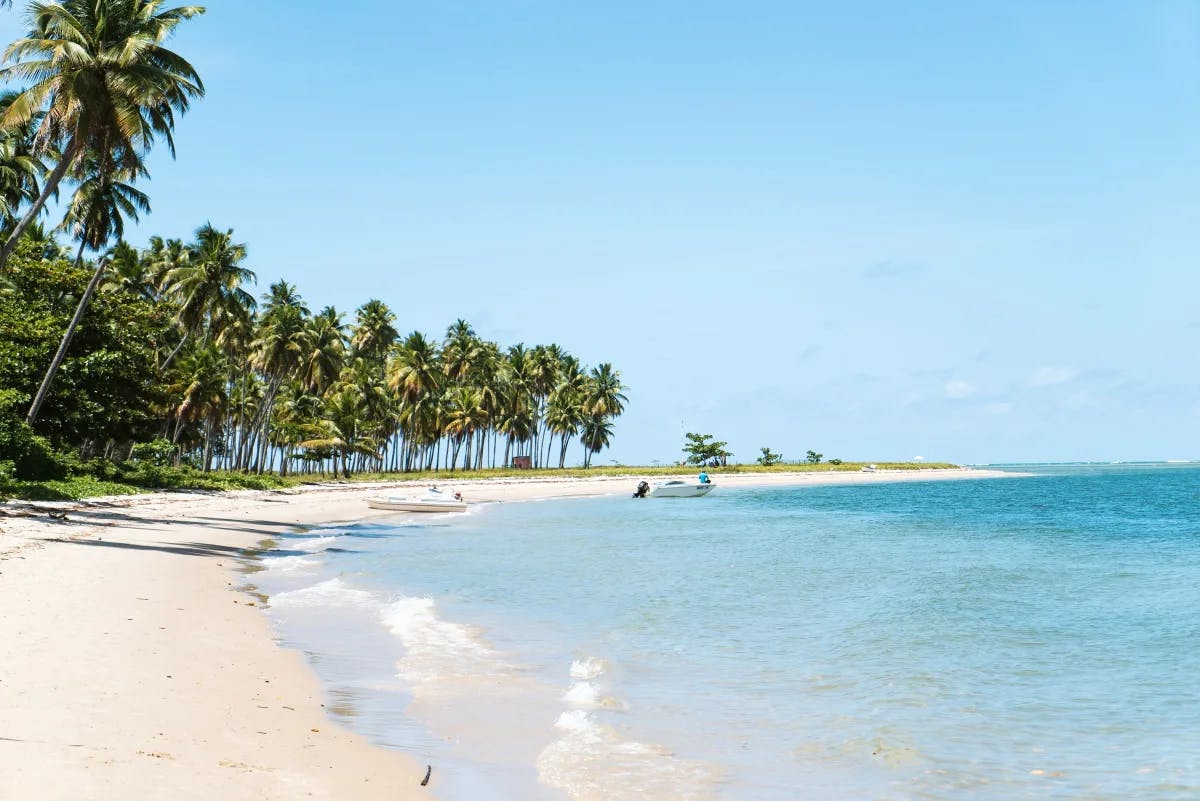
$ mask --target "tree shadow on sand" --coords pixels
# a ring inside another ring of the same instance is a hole
[[[247,548],[228,546],[211,543],[188,542],[171,544],[167,543],[135,543],[107,540],[91,540],[54,538],[46,541],[51,543],[83,546],[97,548],[109,548],[144,551],[154,551],[179,555],[207,557],[240,558],[247,555]]]

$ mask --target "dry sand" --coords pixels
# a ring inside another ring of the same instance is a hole
[[[365,801],[435,798],[439,775],[435,765],[428,786],[420,786],[427,766],[403,753],[374,746],[334,722],[325,712],[322,692],[303,655],[277,646],[260,603],[239,570],[243,550],[300,525],[332,523],[390,514],[367,510],[361,498],[383,485],[354,484],[280,491],[215,494],[166,493],[74,503],[0,504],[0,658],[0,798],[27,801],[125,801],[132,799],[261,801],[308,798]],[[438,482],[476,502],[630,493],[639,478],[458,481]],[[1010,475],[981,470],[715,475],[718,486],[806,485],[983,478]],[[66,512],[66,520],[52,520],[49,511]]]

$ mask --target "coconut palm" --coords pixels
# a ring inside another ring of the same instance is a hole
[[[300,376],[309,391],[315,394],[323,394],[337,378],[344,366],[346,354],[344,327],[339,313],[333,307],[327,307],[309,321],[309,351],[305,354]]]
[[[220,422],[229,403],[228,380],[229,366],[223,354],[212,347],[203,347],[190,352],[181,362],[179,371],[180,379],[170,387],[171,393],[180,399],[173,410],[176,417],[176,424],[172,441],[178,443],[185,424],[200,422],[204,428],[203,471],[208,472],[211,468],[214,437],[219,435]]]
[[[341,455],[343,460],[342,472],[347,479],[351,474],[350,454],[361,454],[378,460],[378,443],[370,433],[370,424],[357,392],[351,387],[343,387],[330,394],[325,403],[325,418],[318,423],[320,435],[300,442],[300,446],[308,449],[329,450]],[[335,458],[334,473],[338,469]]]
[[[148,262],[136,248],[124,241],[118,241],[107,255],[109,266],[101,290],[105,292],[119,292],[148,301],[158,300],[157,288]]]
[[[620,380],[620,372],[614,370],[610,363],[603,363],[591,371],[589,377],[589,384],[585,401],[587,414],[614,417],[622,414],[627,398],[621,391],[625,388]]]
[[[5,231],[11,230],[18,223],[17,212],[24,203],[35,201],[41,192],[40,181],[47,171],[46,165],[35,151],[33,141],[35,126],[40,117],[36,116],[25,124],[0,130],[0,226]],[[14,91],[0,95],[0,116],[18,95]]]
[[[238,314],[238,309],[253,310],[256,305],[255,298],[241,286],[256,281],[255,273],[243,265],[247,255],[247,246],[233,242],[233,230],[219,231],[207,222],[196,231],[194,244],[186,249],[172,242],[151,244],[158,249],[155,262],[166,269],[163,279],[164,291],[178,306],[176,319],[182,331],[182,339],[163,364],[162,370],[168,366],[185,342],[209,323],[209,333],[215,333],[211,324],[214,318],[223,317],[227,319]]]
[[[165,291],[167,284],[167,276],[173,271],[183,266],[189,262],[191,255],[191,250],[181,239],[175,238],[167,239],[157,236],[151,236],[147,248],[142,252],[142,257],[146,264],[146,269],[157,290],[161,293]]]
[[[480,340],[471,325],[461,318],[448,328],[442,351],[442,359],[445,375],[453,381],[461,383],[466,381],[480,354]]]
[[[281,281],[270,287],[257,335],[252,346],[251,365],[267,378],[267,385],[259,417],[252,429],[261,428],[256,471],[261,473],[266,467],[270,434],[269,429],[274,402],[283,383],[297,376],[304,364],[306,354],[311,350],[310,333],[307,323],[307,309],[291,285]]]
[[[284,279],[270,285],[267,293],[263,297],[263,317],[270,317],[276,309],[287,307],[298,311],[302,317],[307,317],[311,312],[298,291],[296,286],[288,283]]]
[[[404,470],[409,470],[417,457],[419,448],[430,444],[441,432],[435,430],[437,401],[442,391],[444,375],[437,346],[431,339],[418,332],[411,332],[397,348],[388,365],[387,385],[399,401],[396,423],[405,440]]]
[[[613,429],[611,421],[605,417],[594,415],[584,419],[581,435],[581,441],[585,448],[584,468],[591,467],[591,456],[611,444]]]
[[[548,466],[556,434],[560,437],[559,469],[564,468],[568,443],[576,434],[584,416],[583,399],[586,395],[588,384],[588,375],[577,358],[552,345],[550,349],[558,355],[557,374],[559,380],[547,399],[545,414],[545,423],[548,433],[546,448],[546,463]]]
[[[446,396],[447,410],[444,432],[451,437],[453,448],[449,466],[453,471],[459,451],[465,446],[463,470],[471,470],[472,444],[475,433],[481,429],[487,418],[480,391],[470,387],[457,386],[449,390]]]
[[[144,157],[161,135],[174,156],[173,128],[176,115],[186,112],[192,100],[205,92],[197,71],[182,57],[162,46],[181,22],[204,12],[198,5],[164,9],[160,0],[63,0],[59,2],[36,2],[31,5],[29,32],[6,49],[0,79],[20,84],[30,82],[0,116],[0,128],[9,129],[36,121],[35,148],[40,154],[62,153],[33,203],[0,247],[0,268],[4,265],[26,227],[33,222],[66,175],[87,152],[96,153],[104,172],[139,173]]]
[[[125,218],[139,221],[139,214],[150,212],[149,198],[132,185],[135,180],[148,176],[141,168],[129,173],[117,172],[106,168],[98,154],[89,154],[82,162],[78,185],[58,230],[69,231],[80,244],[76,259],[77,266],[81,263],[83,254],[87,250],[99,251],[112,239],[120,240],[123,236]]]
[[[378,365],[382,374],[388,352],[400,335],[394,326],[396,318],[386,304],[376,299],[370,299],[356,311],[356,321],[350,341],[356,357],[364,358]]]
[[[415,403],[422,397],[438,392],[441,384],[441,367],[436,344],[419,332],[411,332],[397,349],[394,357],[389,364],[388,385],[391,390],[397,393],[404,402]]]
[[[557,345],[545,346],[538,345],[530,350],[527,362],[527,385],[533,397],[536,413],[536,424],[534,440],[534,466],[541,466],[541,442],[546,430],[545,415],[546,401],[558,382],[558,369],[561,350]]]
[[[275,408],[275,419],[272,425],[272,444],[278,446],[282,449],[280,468],[281,475],[286,475],[295,449],[302,442],[323,433],[320,422],[323,418],[324,402],[319,396],[306,392],[301,382],[291,382],[282,389]]]
[[[507,437],[503,464],[510,465],[510,455],[514,445],[518,446],[531,440],[535,430],[537,415],[529,371],[531,362],[530,353],[521,343],[508,349],[498,371],[499,391],[499,406],[495,421],[496,430]]]

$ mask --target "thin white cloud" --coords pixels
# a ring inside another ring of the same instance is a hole
[[[973,394],[974,389],[970,383],[962,380],[950,380],[945,385],[945,397],[952,399],[963,399]]]
[[[1077,377],[1077,371],[1068,367],[1042,367],[1032,373],[1027,380],[1027,384],[1031,387],[1037,388],[1054,386],[1066,383]]]
[[[998,415],[1011,413],[1014,405],[1010,402],[993,402],[985,405],[984,409],[989,413]]]

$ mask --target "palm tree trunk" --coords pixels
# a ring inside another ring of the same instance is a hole
[[[102,259],[77,306],[76,310],[27,414],[27,424],[33,426],[55,376],[65,356],[76,330],[107,267],[108,263],[106,259]],[[80,264],[86,240],[86,231],[84,240],[81,244],[76,259],[76,267]],[[0,253],[0,260],[5,257]]]
[[[215,425],[213,420],[210,416],[207,427],[207,431],[205,439],[203,455],[203,472],[207,473],[211,471],[212,443]]]
[[[172,351],[168,356],[159,369],[160,371],[165,371],[188,339],[189,335],[189,332],[185,332],[180,342]]]
[[[82,149],[80,142],[72,141],[67,150],[47,179],[41,193],[24,217],[20,220],[0,249],[0,271],[6,266],[7,261],[20,238],[28,227],[41,212],[49,198],[55,191],[68,170]]]

